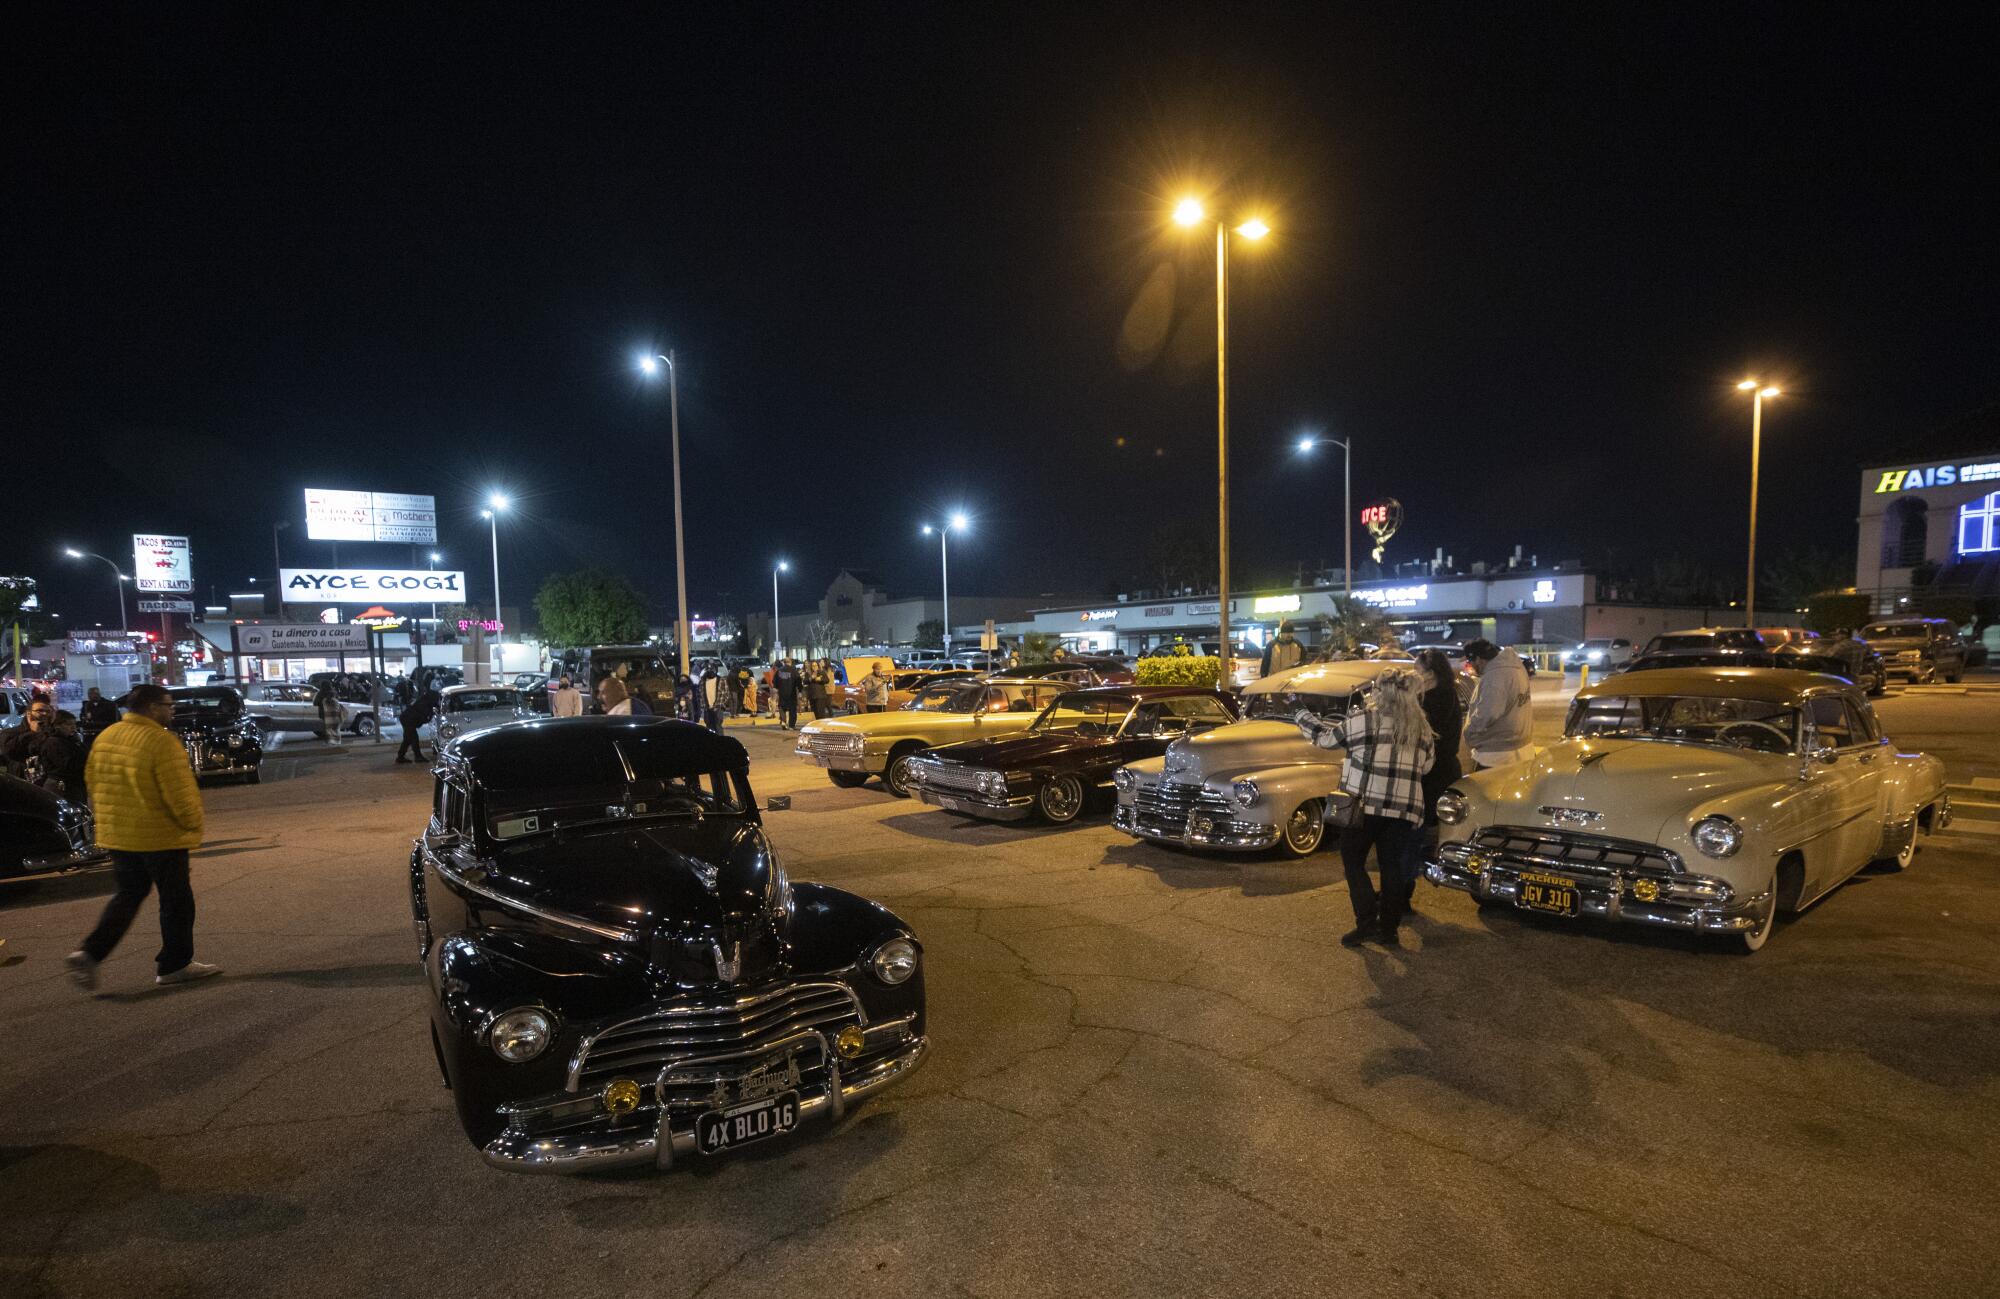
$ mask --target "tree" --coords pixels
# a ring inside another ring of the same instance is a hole
[[[438,605],[437,643],[455,643],[459,638],[458,626],[461,622],[468,623],[481,621],[489,616],[482,606],[462,603]]]
[[[1060,645],[1060,637],[1047,633],[1030,632],[1024,635],[1017,651],[1019,662],[1024,665],[1034,665],[1045,664],[1053,661],[1055,651]]]
[[[813,620],[808,626],[806,637],[806,645],[813,656],[823,658],[830,657],[840,644],[839,625],[834,621],[822,618]]]
[[[919,622],[915,630],[913,645],[918,648],[943,648],[944,625],[942,621],[928,619]]]
[[[1852,581],[1853,567],[1850,561],[1832,552],[1819,549],[1794,549],[1779,553],[1759,576],[1759,604],[1770,609],[1789,611],[1805,608],[1813,597],[1845,588]]]
[[[1332,612],[1317,616],[1322,644],[1334,653],[1352,657],[1364,653],[1363,645],[1395,644],[1397,640],[1395,631],[1379,608],[1362,600],[1345,596],[1334,596]]]
[[[601,644],[630,644],[643,640],[647,633],[644,601],[636,589],[622,576],[593,569],[550,577],[541,587],[534,600],[546,642],[565,647]]]

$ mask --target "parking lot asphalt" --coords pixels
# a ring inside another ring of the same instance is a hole
[[[1900,875],[1862,873],[1744,958],[1683,937],[1477,911],[1468,897],[1424,887],[1405,951],[1344,950],[1332,941],[1350,922],[1337,862],[1210,859],[1131,842],[1099,822],[1059,831],[971,822],[866,788],[840,791],[790,756],[790,738],[768,726],[741,729],[758,792],[793,800],[766,820],[791,874],[850,887],[898,909],[925,942],[934,1055],[911,1081],[788,1143],[674,1171],[531,1179],[488,1170],[461,1135],[430,1051],[405,889],[409,842],[427,812],[428,773],[390,764],[392,745],[282,748],[261,785],[210,791],[208,840],[195,856],[199,957],[225,965],[226,977],[178,989],[153,989],[150,904],[89,998],[60,969],[111,888],[103,874],[0,889],[0,1296],[471,1294],[1139,1296],[1180,1295],[1972,1296],[2000,1293],[2000,1138],[2000,694],[1898,692],[1877,705],[1889,734],[1946,759],[1962,819]],[[1542,733],[1559,724],[1560,691],[1537,691]]]

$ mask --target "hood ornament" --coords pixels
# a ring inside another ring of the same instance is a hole
[[[710,942],[717,976],[722,982],[733,983],[741,972],[741,941],[732,942],[726,955],[720,942]]]
[[[1542,805],[1537,810],[1543,815],[1561,824],[1577,826],[1588,825],[1602,820],[1602,813],[1594,810],[1546,805]]]

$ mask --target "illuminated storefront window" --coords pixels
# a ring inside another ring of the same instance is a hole
[[[2000,551],[2000,492],[1993,492],[1982,499],[1964,504],[1960,509],[1958,536],[1958,552],[1962,555],[1986,554]]]

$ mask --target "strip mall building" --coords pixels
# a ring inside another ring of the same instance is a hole
[[[1856,590],[1877,596],[1877,613],[1893,613],[1908,596],[1920,570],[1933,575],[1925,585],[1932,591],[1981,595],[2000,594],[2000,451],[1956,459],[1869,467],[1861,475],[1857,557]]]

